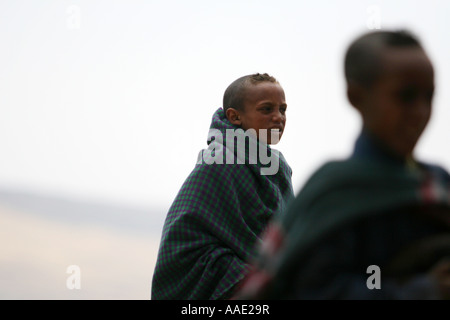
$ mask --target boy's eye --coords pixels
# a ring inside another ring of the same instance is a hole
[[[270,112],[272,109],[272,107],[268,106],[264,106],[260,108],[261,111],[266,112]]]

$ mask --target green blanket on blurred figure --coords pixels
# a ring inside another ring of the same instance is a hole
[[[400,267],[418,276],[407,286],[402,286],[392,279],[400,277],[398,261],[394,269],[393,263],[398,255],[409,246],[432,237],[447,236],[446,240],[436,252],[440,250],[450,254],[450,175],[440,167],[419,163],[413,168],[385,156],[363,135],[358,141],[354,155],[346,161],[329,162],[314,173],[281,219],[276,219],[264,237],[264,243],[249,275],[235,297],[239,299],[383,299],[422,298],[421,294],[428,296],[430,289],[421,274],[439,257],[428,256],[428,261],[420,261],[421,267],[407,266],[419,262],[421,253],[408,257]],[[382,273],[382,290],[368,290],[366,282],[369,275],[365,272],[370,265],[380,266]]]

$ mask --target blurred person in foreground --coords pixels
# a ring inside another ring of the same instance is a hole
[[[363,34],[350,44],[345,56],[345,71],[348,101],[362,116],[362,129],[350,157],[346,160],[327,162],[312,175],[284,214],[268,227],[256,258],[251,265],[249,273],[233,298],[240,299],[450,299],[450,176],[446,170],[435,164],[424,163],[414,156],[414,149],[431,116],[433,95],[435,87],[432,62],[417,38],[407,31],[376,31]]]

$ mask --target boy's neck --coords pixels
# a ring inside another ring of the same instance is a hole
[[[398,154],[392,150],[375,135],[368,130],[367,128],[363,127],[362,131],[355,144],[355,149],[352,157],[370,157],[378,160],[383,161],[405,165],[410,168],[417,168],[418,165],[414,158],[412,154],[404,156]]]

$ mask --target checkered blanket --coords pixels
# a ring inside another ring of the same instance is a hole
[[[347,268],[346,261],[355,261],[353,248],[357,247],[374,261],[389,261],[389,252],[400,252],[405,246],[406,230],[415,226],[412,222],[415,214],[431,221],[433,228],[425,224],[417,235],[418,239],[425,234],[450,236],[450,175],[440,167],[422,164],[422,171],[414,171],[383,163],[358,159],[351,159],[347,161],[329,162],[316,171],[305,185],[281,219],[274,219],[262,237],[263,242],[245,280],[241,282],[234,299],[293,299],[306,282],[311,293],[318,294],[328,289],[334,294],[325,297],[348,294],[353,298],[363,299],[364,295],[351,295],[349,281],[343,285],[339,293],[327,275],[341,272],[337,276],[356,274],[356,262]],[[326,251],[326,238],[340,232],[347,237],[347,246],[341,246],[338,253]],[[389,248],[376,246],[386,235],[389,226],[397,232]],[[387,229],[379,228],[379,223],[372,228],[365,226],[368,230],[355,227],[359,221],[381,221]],[[359,242],[353,246],[350,231],[354,231]],[[363,294],[386,294],[375,291],[366,290]],[[325,265],[323,261],[329,261],[327,268],[319,271],[319,266]],[[367,244],[371,244],[376,250],[365,249]],[[388,286],[383,286],[383,291],[390,290]],[[372,238],[375,233],[380,238]],[[383,272],[388,268],[383,266]],[[392,225],[393,221],[399,224]]]
[[[253,164],[249,163],[248,148],[244,164],[239,164],[235,160],[233,164],[210,162],[210,157],[221,151],[224,155],[227,147],[224,141],[210,138],[209,146],[214,145],[213,152],[202,152],[203,156],[185,181],[168,212],[164,226],[156,265],[152,282],[152,299],[225,299],[231,296],[232,290],[245,274],[248,261],[253,258],[255,246],[269,221],[286,207],[293,195],[291,180],[292,172],[281,153],[276,152],[276,158],[279,163],[279,169],[274,175],[261,175],[261,168],[268,167],[259,161]],[[226,136],[226,129],[239,129],[226,119],[223,109],[219,108],[213,115],[211,128]],[[274,156],[274,150],[266,145],[263,149]],[[238,152],[237,147],[233,155]]]

